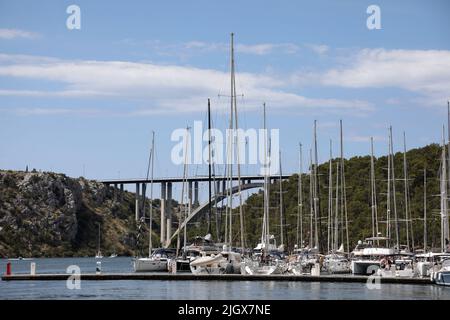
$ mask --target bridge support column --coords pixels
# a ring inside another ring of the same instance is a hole
[[[118,192],[117,183],[114,184],[113,197],[115,203],[117,200],[117,194]]]
[[[121,184],[120,185],[120,194],[119,198],[121,202],[123,201],[124,187],[123,183]]]
[[[193,203],[192,196],[193,198],[192,182],[193,181],[188,181],[188,199],[191,209],[192,207]]]
[[[193,207],[195,208],[199,206],[199,192],[198,187],[199,189],[199,183],[198,181],[194,181],[194,202]]]
[[[166,240],[168,240],[171,238],[172,234],[172,184],[170,181],[167,185],[167,201],[166,220],[166,229],[167,227],[166,236]]]
[[[160,207],[161,214],[160,231],[160,240],[162,245],[164,245],[166,240],[165,236],[166,232],[166,183],[162,181],[161,186]]]
[[[228,181],[224,180],[226,179],[222,180],[222,192],[225,194],[227,190],[226,182]]]
[[[146,202],[146,187],[147,187],[146,183],[142,183],[142,187],[141,204],[141,217],[144,217],[145,219]]]
[[[215,189],[216,194],[220,194],[221,193],[220,186],[220,181],[216,180],[216,191]]]
[[[135,218],[136,222],[140,220],[139,219],[140,213],[139,215],[140,209],[139,199],[140,189],[140,184],[138,183],[136,183],[135,200]]]

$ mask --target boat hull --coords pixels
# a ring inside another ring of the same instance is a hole
[[[380,261],[360,260],[353,260],[351,263],[351,270],[352,274],[359,275],[370,275],[376,272],[380,267]]]
[[[134,262],[134,268],[135,272],[166,272],[168,271],[168,267],[167,260],[160,260],[145,258],[141,259],[136,259]]]

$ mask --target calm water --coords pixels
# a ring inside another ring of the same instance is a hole
[[[341,299],[443,299],[450,300],[450,288],[441,287],[433,285],[412,285],[382,284],[380,290],[369,290],[363,283],[333,283],[257,281],[137,281],[120,280],[122,281],[81,281],[81,289],[77,290],[67,289],[65,281],[14,281],[10,282],[0,281],[0,299],[197,299]],[[35,259],[38,273],[65,273],[68,266],[73,265],[78,265],[83,273],[95,273],[96,260],[92,258],[55,258],[53,259]],[[106,258],[102,259],[102,273],[133,272],[131,258],[118,257],[112,259]],[[29,273],[31,261],[11,261],[13,273]],[[7,260],[0,259],[0,273],[5,273]]]

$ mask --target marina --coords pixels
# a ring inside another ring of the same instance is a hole
[[[175,2],[93,3],[83,0],[67,7],[52,0],[45,6],[30,3],[27,11],[11,0],[2,5],[0,35],[0,99],[0,300],[202,300],[450,300],[450,48],[446,37],[448,2],[438,0],[432,9],[417,1],[404,6],[387,2],[367,6],[355,0],[344,5],[318,0],[319,4],[293,1],[277,5],[254,0],[244,3]],[[178,315],[214,316],[213,307],[184,304]],[[229,305],[229,314],[246,315],[246,304]],[[258,306],[259,316],[270,316],[270,303]],[[393,317],[380,306],[379,316]],[[415,36],[401,36],[404,29]],[[341,307],[329,309],[336,316]],[[321,307],[310,309],[321,314]]]

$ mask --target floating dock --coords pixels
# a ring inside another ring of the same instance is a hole
[[[79,276],[80,280],[100,281],[123,280],[151,280],[174,281],[178,280],[213,281],[292,281],[315,282],[342,282],[361,283],[374,282],[373,278],[367,276],[341,275],[322,275],[318,276],[304,275],[244,275],[234,274],[212,275],[196,275],[188,273],[169,274],[167,273],[156,274],[142,273],[102,273],[100,274],[90,273],[84,274],[37,274],[33,275],[29,274],[20,274],[4,275],[1,277],[2,281],[43,281],[66,280],[70,277]],[[381,283],[402,284],[414,284],[425,285],[432,284],[430,278],[383,277],[377,277]]]

